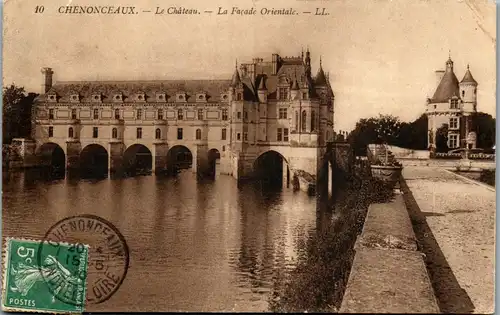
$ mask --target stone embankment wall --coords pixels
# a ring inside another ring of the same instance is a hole
[[[340,310],[341,313],[439,313],[439,309],[423,258],[423,254],[419,251],[417,242],[403,196],[397,182],[394,197],[389,203],[374,203],[369,206],[362,233],[357,239],[355,247],[355,256]]]
[[[39,162],[35,154],[36,146],[35,142],[30,140],[24,139],[16,138],[12,140],[12,144],[4,144],[2,148],[3,161],[3,167],[6,168],[19,169],[38,166]]]
[[[426,150],[416,150],[404,148],[399,147],[391,145],[387,145],[388,150],[392,152],[397,159],[401,158],[422,159],[429,159],[430,157],[430,151]]]
[[[435,159],[422,160],[420,159],[403,159],[401,158],[397,160],[404,166],[428,166],[441,167],[452,170],[463,170],[465,171],[470,170],[470,171],[486,169],[496,169],[496,165],[495,161],[475,160],[469,160],[459,159],[455,160]]]

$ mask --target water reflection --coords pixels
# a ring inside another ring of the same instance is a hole
[[[271,294],[293,271],[300,260],[308,256],[307,240],[325,232],[333,214],[320,210],[314,197],[287,189],[280,191],[267,190],[258,185],[244,184],[239,187],[231,176],[217,176],[216,180],[198,181],[194,173],[183,171],[176,177],[145,176],[117,179],[86,180],[75,178],[46,178],[38,172],[12,173],[4,177],[3,212],[4,236],[40,238],[52,224],[68,216],[86,213],[98,215],[113,223],[124,235],[130,248],[130,268],[124,283],[118,292],[106,303],[89,306],[88,311],[268,311]]]

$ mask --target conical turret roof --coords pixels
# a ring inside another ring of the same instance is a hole
[[[467,65],[467,70],[461,82],[459,83],[472,83],[477,85],[477,82],[473,77],[469,69],[469,65]]]
[[[324,72],[322,68],[323,67],[320,67],[316,76],[315,81],[315,85],[320,86],[326,86],[327,84],[327,80]]]
[[[238,71],[236,67],[235,70],[235,71],[232,77],[231,86],[233,87],[237,87],[241,82],[240,76]]]
[[[432,98],[432,102],[437,103],[443,103],[448,102],[449,99],[454,96],[459,96],[459,83],[457,78],[453,70],[453,63],[450,58],[446,63],[447,66],[444,74]]]

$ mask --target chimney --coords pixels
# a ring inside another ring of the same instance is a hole
[[[276,75],[278,70],[278,54],[272,54],[272,75]]]
[[[51,68],[46,67],[41,69],[41,71],[44,76],[44,84],[42,84],[42,94],[44,94],[48,92],[51,89],[52,85],[53,72]]]
[[[437,79],[436,86],[436,87],[438,86],[442,79],[444,75],[445,71],[443,70],[437,70],[435,71],[436,77],[436,81]]]

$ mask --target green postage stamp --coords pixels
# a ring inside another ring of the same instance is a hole
[[[71,244],[55,242],[19,239],[9,238],[7,242],[4,258],[2,306],[5,311],[27,311],[56,313],[83,312],[86,299],[86,287],[88,256],[88,246],[81,244]]]

